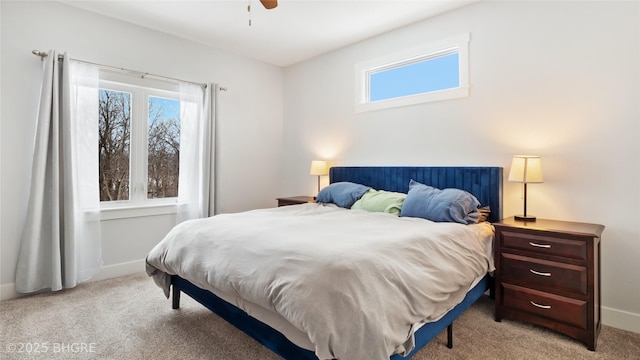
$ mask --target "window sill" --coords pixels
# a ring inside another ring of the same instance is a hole
[[[173,203],[169,204],[142,205],[123,206],[113,207],[105,207],[100,209],[100,219],[101,221],[127,218],[142,217],[166,215],[177,214],[177,204]]]
[[[398,107],[418,104],[431,102],[448,100],[466,97],[469,97],[469,86],[462,86],[454,88],[441,90],[422,94],[412,95],[390,99],[372,102],[356,104],[355,112],[360,113]]]

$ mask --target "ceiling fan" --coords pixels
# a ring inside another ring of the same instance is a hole
[[[276,7],[277,7],[277,0],[260,0],[260,1],[265,8],[268,9],[272,9]]]
[[[259,0],[260,2],[267,10],[276,8],[277,6],[277,0]],[[250,28],[252,26],[251,15],[251,3],[249,2],[247,6],[247,10],[249,14],[249,19],[248,23]]]

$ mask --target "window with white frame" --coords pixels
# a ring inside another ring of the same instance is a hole
[[[99,178],[100,201],[104,207],[111,208],[146,205],[175,203],[178,195],[180,163],[180,96],[178,92],[159,88],[153,88],[121,82],[101,80],[99,92],[99,124],[98,128]]]
[[[362,63],[356,65],[356,112],[362,112],[415,104],[464,97],[468,96],[469,91],[468,58],[468,46],[470,35],[466,34],[427,44]]]

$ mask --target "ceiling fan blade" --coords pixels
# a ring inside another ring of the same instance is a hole
[[[260,0],[260,1],[265,8],[268,9],[272,9],[276,7],[277,7],[277,0]]]

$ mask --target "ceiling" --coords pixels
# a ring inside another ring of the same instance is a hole
[[[479,0],[378,0],[374,1],[360,0],[279,0],[277,9],[267,10],[256,0],[218,0],[200,1],[131,0],[127,1],[111,0],[84,1],[60,0],[66,4],[201,43],[236,54],[242,55],[280,66],[287,66],[362,40],[474,2]],[[246,10],[250,3],[251,12]]]

